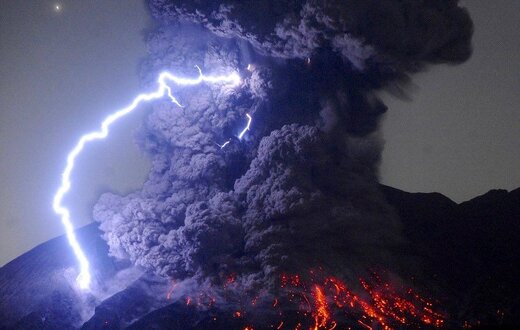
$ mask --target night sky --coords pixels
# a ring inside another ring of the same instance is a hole
[[[125,106],[140,91],[137,75],[139,62],[146,54],[144,29],[151,23],[143,1],[23,1],[5,0],[0,3],[0,148],[1,154],[0,187],[0,266],[41,242],[63,233],[58,217],[53,214],[51,206],[52,197],[58,185],[66,154],[81,134],[97,127],[101,119],[112,110]],[[440,192],[456,201],[463,201],[494,188],[512,189],[520,186],[519,122],[520,116],[517,109],[520,98],[520,68],[518,35],[520,2],[511,0],[493,3],[483,0],[465,1],[475,25],[473,57],[460,66],[435,66],[426,73],[413,76],[413,87],[408,89],[409,101],[385,94],[384,101],[391,109],[383,122],[382,134],[386,140],[381,169],[381,182],[407,191]],[[92,206],[102,191],[128,192],[139,187],[146,177],[149,163],[133,144],[133,133],[147,109],[143,107],[140,112],[116,126],[109,140],[89,148],[76,169],[70,201],[76,226],[89,223]]]

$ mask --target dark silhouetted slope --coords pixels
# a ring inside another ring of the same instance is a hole
[[[413,273],[431,288],[438,288],[439,299],[446,304],[452,320],[449,326],[460,326],[464,320],[492,325],[517,324],[516,317],[520,312],[520,188],[510,192],[503,190],[494,190],[459,205],[439,193],[408,193],[391,187],[381,186],[383,193],[401,219],[406,243],[405,253],[416,261]],[[65,237],[59,237],[40,245],[0,268],[0,328],[11,327],[27,329],[57,329],[79,327],[86,329],[110,328],[115,329],[129,326],[134,329],[149,328],[159,329],[222,328],[239,324],[233,318],[220,315],[217,322],[212,319],[218,311],[199,311],[178,301],[165,307],[163,293],[158,288],[164,283],[151,276],[140,277],[125,289],[99,302],[87,322],[82,325],[80,320],[85,320],[84,311],[78,308],[94,298],[87,295],[79,295],[73,285],[75,261]],[[121,267],[108,254],[107,246],[94,223],[77,231],[78,236],[90,258],[97,282],[102,283],[114,276]]]
[[[73,284],[76,275],[74,269],[76,262],[65,236],[61,236],[41,244],[10,262],[0,269],[0,326],[12,326],[16,324],[18,328],[32,329],[43,328],[66,328],[78,323],[82,320],[81,311],[75,307],[84,303],[76,291]],[[102,238],[96,224],[91,224],[75,231],[87,255],[97,257],[91,258],[92,268],[97,271],[94,275],[97,279],[110,278],[116,270],[116,266],[113,260],[108,257],[108,247]]]
[[[411,253],[419,257],[424,274],[429,275],[447,294],[447,301],[452,303],[452,316],[462,320],[479,321],[483,324],[516,324],[520,322],[517,318],[520,313],[520,219],[520,188],[510,192],[503,190],[494,190],[461,204],[457,204],[440,194],[407,193],[384,185],[382,189],[387,199],[400,216]]]

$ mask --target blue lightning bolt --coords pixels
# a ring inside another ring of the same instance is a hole
[[[246,127],[242,130],[238,136],[239,140],[240,138],[241,140],[244,135],[250,128],[252,120],[252,117],[248,114],[246,114],[248,121]]]
[[[76,159],[83,150],[85,145],[91,141],[104,139],[108,136],[110,126],[116,121],[130,113],[142,103],[158,99],[167,96],[177,106],[182,107],[176,98],[172,95],[172,91],[168,83],[173,83],[180,86],[191,86],[200,84],[204,82],[213,84],[222,83],[228,83],[236,87],[240,82],[240,78],[237,73],[233,73],[223,76],[207,76],[202,73],[201,69],[197,66],[199,73],[198,78],[184,78],[176,76],[168,72],[163,72],[159,75],[158,82],[158,87],[156,91],[146,94],[141,94],[136,97],[130,105],[107,116],[103,121],[99,130],[85,134],[79,140],[75,146],[67,156],[66,166],[62,173],[61,185],[54,196],[53,203],[53,208],[56,214],[58,214],[65,229],[68,241],[79,263],[80,271],[76,280],[80,288],[84,289],[88,289],[91,283],[90,264],[77,239],[71,221],[70,212],[62,203],[63,198],[70,189],[71,185],[70,177],[75,164]],[[251,119],[249,119],[248,126],[240,135],[240,139],[249,127]]]
[[[219,149],[222,149],[226,147],[231,141],[232,140],[227,140],[227,141],[222,144],[222,145],[217,143],[215,144],[221,148]]]
[[[252,117],[248,114],[246,112],[246,115],[248,119],[248,121],[246,125],[241,132],[237,136],[240,141],[244,135],[250,128],[252,121]],[[228,140],[222,144],[220,144],[216,143],[216,145],[220,147],[220,149],[222,149],[226,147],[231,141],[231,140],[232,139]]]

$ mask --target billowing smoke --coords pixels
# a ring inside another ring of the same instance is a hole
[[[198,64],[206,74],[226,73],[235,70],[240,72],[242,83],[238,88],[200,86],[174,91],[184,107],[180,109],[167,101],[156,104],[139,133],[138,143],[153,159],[152,169],[142,189],[126,196],[103,194],[93,211],[114,256],[127,259],[155,273],[178,280],[189,279],[212,284],[222,283],[229,274],[236,274],[238,283],[245,289],[269,288],[280,272],[302,272],[311,267],[320,267],[344,278],[351,278],[371,265],[390,265],[396,262],[396,253],[402,243],[399,223],[378,192],[377,171],[381,148],[377,132],[379,120],[387,107],[373,94],[378,89],[406,83],[408,74],[421,70],[430,63],[460,63],[471,55],[472,23],[467,12],[454,0],[275,0],[197,1],[149,0],[151,12],[160,24],[148,37],[149,55],[142,65],[142,80],[145,87],[153,83],[162,69],[194,77]],[[246,112],[254,118],[251,129],[240,141],[236,136],[246,121]],[[222,149],[217,145],[229,140],[229,144]]]

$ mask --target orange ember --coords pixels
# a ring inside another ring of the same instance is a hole
[[[305,318],[310,317],[314,321],[311,330],[326,329],[334,329],[342,322],[335,317],[340,316],[344,319],[356,320],[357,324],[368,329],[378,328],[387,330],[402,326],[413,327],[442,327],[444,323],[444,316],[438,312],[434,311],[433,304],[416,293],[412,289],[404,290],[398,290],[388,283],[384,282],[378,274],[373,273],[370,280],[358,279],[363,291],[361,296],[350,290],[344,282],[332,276],[325,276],[316,271],[309,271],[310,275],[303,280],[301,275],[294,275],[282,274],[280,278],[280,286],[287,294],[287,301],[297,305],[301,316]],[[281,303],[280,297],[275,299],[272,307],[276,307]],[[301,327],[300,322],[297,328]]]
[[[313,270],[304,275],[294,274],[281,274],[279,283],[280,289],[278,296],[263,300],[261,293],[252,297],[245,295],[241,297],[230,294],[228,298],[230,302],[234,301],[236,309],[229,314],[240,326],[244,330],[253,330],[253,323],[251,317],[256,309],[264,308],[271,309],[269,320],[262,318],[268,324],[255,324],[255,326],[267,327],[271,329],[319,330],[350,329],[382,329],[387,330],[399,328],[439,328],[445,326],[445,316],[436,310],[432,303],[410,288],[397,287],[384,280],[378,274],[373,273],[366,279],[360,277],[357,292],[352,289],[343,281],[333,276],[324,275],[322,270]],[[215,307],[216,299],[208,294],[199,294],[198,296],[186,298],[186,304],[208,308]],[[225,279],[224,292],[228,292],[230,284],[235,283],[237,275],[233,274]],[[173,291],[173,285],[168,294]]]

